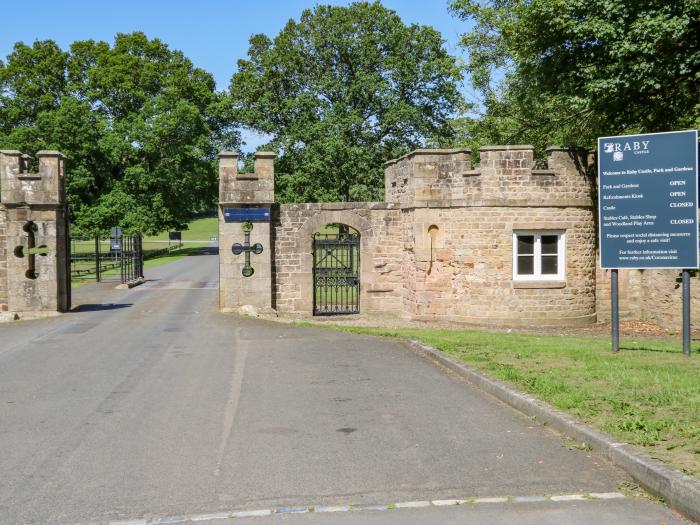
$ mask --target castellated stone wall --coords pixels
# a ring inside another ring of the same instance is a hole
[[[404,277],[403,310],[409,317],[422,320],[441,320],[477,324],[535,325],[580,324],[595,322],[595,218],[593,196],[592,160],[586,152],[559,148],[548,149],[547,169],[535,169],[532,146],[495,146],[482,148],[480,165],[471,167],[469,150],[418,150],[385,165],[386,201],[398,204],[403,212],[404,259],[402,265]],[[514,280],[513,235],[514,231],[553,232],[564,233],[564,277],[550,280]]]
[[[542,325],[594,323],[595,319],[595,216],[593,208],[590,159],[584,151],[549,149],[547,169],[534,169],[533,148],[528,146],[482,148],[480,165],[472,168],[470,150],[418,150],[385,165],[386,203],[293,204],[279,206],[274,221],[274,306],[280,314],[311,314],[313,301],[311,244],[313,233],[329,223],[344,223],[361,232],[361,313],[431,321],[438,320],[477,324]],[[517,230],[554,231],[565,234],[565,275],[556,281],[513,280],[513,232]]]
[[[222,309],[231,309],[247,303],[286,315],[312,315],[313,306],[313,234],[329,224],[345,224],[360,232],[360,310],[362,315],[482,325],[523,326],[581,325],[609,318],[609,273],[597,269],[596,188],[593,155],[578,149],[548,148],[546,166],[535,166],[532,146],[493,146],[480,149],[480,163],[472,167],[470,150],[418,150],[385,164],[385,202],[373,203],[274,204],[274,168],[270,154],[258,154],[255,174],[237,174],[235,153],[222,155],[220,188],[223,206],[271,206],[270,223],[256,223],[250,242],[262,242],[267,251],[254,257],[256,272],[252,278],[241,277],[242,257],[229,254],[232,242],[243,242],[239,223],[220,224]],[[651,321],[671,328],[679,325],[681,296],[674,271],[620,271],[622,317]],[[514,234],[558,236],[561,272],[536,278],[515,274]],[[693,287],[693,308],[700,308],[700,287]]]

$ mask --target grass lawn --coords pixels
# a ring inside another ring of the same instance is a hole
[[[601,337],[546,336],[514,333],[495,333],[473,330],[452,330],[413,328],[398,329],[334,326],[334,329],[350,332],[413,339],[429,344],[499,379],[506,381],[531,394],[626,442],[643,447],[651,456],[667,462],[686,473],[700,478],[700,354],[697,343],[693,344],[693,355],[689,358],[682,355],[680,338],[674,341],[653,339],[622,340],[619,354],[611,353],[609,339]]]

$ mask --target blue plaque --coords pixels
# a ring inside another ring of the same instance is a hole
[[[606,269],[649,269],[653,268],[682,269],[698,269],[698,134],[696,130],[598,138],[600,265]]]
[[[248,221],[253,222],[270,222],[270,208],[249,207],[247,208],[224,208],[224,218],[225,222],[244,222]]]

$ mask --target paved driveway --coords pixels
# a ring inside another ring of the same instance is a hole
[[[625,474],[587,452],[566,447],[558,436],[415,355],[399,342],[222,315],[217,312],[217,256],[202,254],[150,271],[148,284],[132,290],[114,290],[107,286],[87,286],[76,290],[77,311],[58,318],[0,325],[0,523],[80,523],[305,506],[336,506],[512,496],[525,498],[520,502],[473,503],[456,507],[361,511],[251,517],[249,523],[513,523],[516,515],[525,523],[582,523],[614,516],[617,523],[680,523],[665,507],[642,499],[541,502],[539,496],[616,492]]]

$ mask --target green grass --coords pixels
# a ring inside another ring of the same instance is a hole
[[[506,381],[535,396],[626,442],[644,447],[651,456],[658,458],[695,477],[700,477],[700,354],[696,344],[691,359],[682,355],[679,341],[648,339],[623,340],[619,354],[611,353],[609,338],[546,336],[510,333],[493,333],[473,330],[397,329],[333,326],[336,330],[393,337],[417,339],[433,346],[499,379]]]

